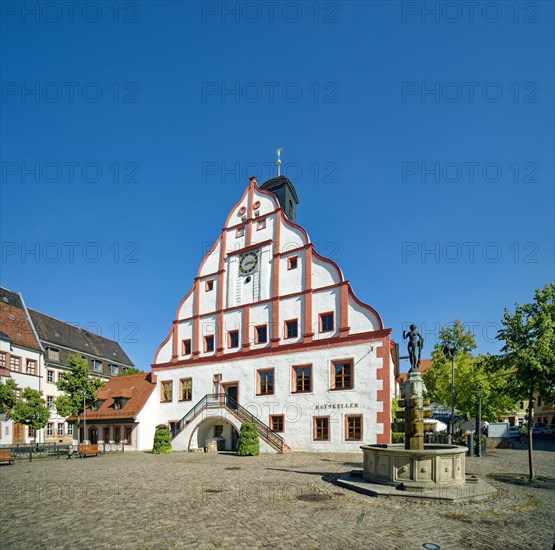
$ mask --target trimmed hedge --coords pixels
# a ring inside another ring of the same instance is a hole
[[[260,446],[259,439],[255,424],[251,422],[244,422],[241,427],[238,445],[237,454],[240,456],[252,456],[260,454]]]
[[[153,454],[164,454],[172,452],[171,439],[171,435],[169,429],[167,425],[157,425],[154,437],[153,450]]]

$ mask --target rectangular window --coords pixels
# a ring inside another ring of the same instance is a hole
[[[21,372],[21,357],[13,356],[14,355],[10,356],[10,370],[16,372]]]
[[[0,352],[0,368],[6,368],[6,356],[7,356],[5,352]]]
[[[32,426],[28,426],[28,437],[30,438],[34,438],[35,436],[35,430]]]
[[[126,445],[131,445],[132,443],[132,432],[133,428],[130,426],[126,426],[125,429],[125,439],[124,441]]]
[[[263,220],[259,220],[257,223],[257,230],[261,230],[266,228],[266,221],[264,218]]]
[[[232,331],[229,331],[228,336],[228,348],[238,348],[239,346],[239,332],[236,330]]]
[[[52,437],[54,433],[54,423],[48,423],[47,426],[47,436]]]
[[[114,426],[114,443],[119,444],[121,440],[121,431],[120,426]]]
[[[332,361],[332,389],[336,390],[347,389],[353,389],[353,360],[344,360],[342,361]]]
[[[104,439],[104,442],[107,443],[111,441],[111,436],[110,432],[111,428],[109,427],[104,427],[103,431],[104,435],[103,434]]]
[[[64,428],[64,423],[58,423],[57,426],[57,435],[60,437],[64,436],[65,431]]]
[[[73,424],[68,424],[68,426],[67,431],[68,435],[73,435],[73,431],[74,427]]]
[[[208,292],[213,290],[214,286],[214,279],[205,281],[205,291]]]
[[[346,424],[346,440],[351,441],[362,441],[362,415],[348,415],[345,420]]]
[[[328,312],[320,314],[320,332],[329,332],[334,330],[334,312]]]
[[[284,415],[270,415],[270,427],[272,431],[277,432],[283,432],[284,430]]]
[[[102,372],[102,362],[98,360],[93,360],[93,370],[96,372]]]
[[[114,376],[118,374],[119,372],[119,366],[115,365],[112,364],[111,366],[110,364],[111,374]]]
[[[244,235],[244,231],[245,231],[244,227],[238,227],[236,233],[236,237],[243,237]]]
[[[261,325],[256,327],[255,328],[255,343],[259,344],[263,343],[267,343],[267,325]]]
[[[296,393],[306,392],[310,392],[312,388],[311,385],[311,376],[312,366],[308,365],[309,366],[297,366],[293,367],[294,378],[293,387],[293,392]]]
[[[214,437],[223,437],[223,425],[217,425],[215,426],[214,427]]]
[[[28,374],[35,375],[36,373],[36,362],[35,360],[27,359],[26,364],[26,373]]]
[[[192,378],[185,379],[180,379],[180,401],[192,401]]]
[[[272,395],[274,392],[274,369],[270,369],[266,370],[257,370],[257,395]]]
[[[190,355],[191,353],[191,340],[189,339],[182,341],[182,355]]]
[[[295,320],[290,320],[285,322],[285,338],[289,339],[298,337],[298,323],[297,319],[293,319]]]
[[[213,352],[214,350],[214,336],[212,335],[208,335],[210,336],[205,336],[204,341],[204,351],[207,352]]]
[[[59,361],[59,350],[54,348],[48,348],[47,352],[48,358],[49,360],[58,361]]]
[[[60,381],[64,379],[65,377],[65,373],[63,372],[58,372],[58,381]]]
[[[288,258],[288,270],[290,270],[297,269],[298,265],[298,256],[291,256],[293,257]]]
[[[22,399],[22,388],[15,388],[15,390],[14,391],[17,399]]]
[[[47,382],[49,382],[53,383],[54,381],[54,371],[50,370],[47,370]]]
[[[323,417],[314,417],[313,436],[314,441],[329,441],[329,416]]]
[[[47,405],[49,409],[54,409],[54,397],[52,396],[47,396]]]
[[[162,382],[161,383],[161,402],[171,402],[173,398],[173,382],[171,381],[164,381]]]

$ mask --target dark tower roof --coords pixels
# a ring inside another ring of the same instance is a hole
[[[273,193],[288,217],[291,221],[296,222],[296,207],[299,203],[298,197],[294,186],[288,178],[284,176],[279,176],[266,181],[262,184],[261,188]]]

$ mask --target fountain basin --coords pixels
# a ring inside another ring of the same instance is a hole
[[[361,446],[363,453],[363,478],[372,483],[393,486],[400,490],[415,492],[432,491],[452,487],[462,487],[465,483],[465,459],[467,448],[463,446],[453,445],[431,444],[424,445],[424,450],[406,450],[403,444],[391,444],[389,445],[367,445]]]

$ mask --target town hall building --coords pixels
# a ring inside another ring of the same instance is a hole
[[[142,411],[135,411],[136,448],[151,449],[156,425],[165,424],[171,428],[173,450],[203,449],[209,440],[216,441],[219,449],[234,450],[241,424],[245,419],[256,423],[263,451],[280,452],[291,450],[318,451],[356,451],[362,443],[390,443],[391,399],[394,391],[396,347],[379,314],[370,306],[358,299],[336,263],[318,254],[304,229],[296,223],[297,194],[292,182],[280,175],[260,186],[254,177],[228,216],[221,234],[201,263],[191,288],[179,304],[168,335],[155,354],[150,380],[153,390]]]

